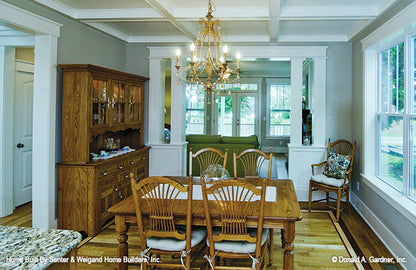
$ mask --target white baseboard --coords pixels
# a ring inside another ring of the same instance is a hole
[[[407,262],[405,263],[401,263],[401,266],[405,269],[416,269],[416,259],[415,255],[406,248],[384,224],[354,193],[350,191],[350,200],[352,204],[356,210],[367,223],[393,255],[395,257],[405,258]]]

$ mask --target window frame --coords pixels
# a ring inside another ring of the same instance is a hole
[[[410,119],[416,119],[416,112],[411,113],[410,109],[412,104],[412,99],[409,94],[415,91],[413,85],[415,80],[414,69],[414,57],[416,30],[399,36],[387,43],[385,43],[376,50],[376,86],[377,104],[375,113],[376,127],[375,134],[376,138],[375,167],[375,177],[413,202],[416,202],[416,193],[412,196],[411,191],[412,183],[415,179],[410,179],[411,174],[410,170],[414,169],[411,164],[409,138],[411,132],[410,129]],[[398,188],[387,179],[385,179],[380,175],[381,155],[380,145],[381,137],[380,117],[401,117],[403,122],[402,133],[403,157],[403,166],[402,170],[403,178],[402,187]],[[399,109],[392,111],[389,107],[386,112],[382,110],[382,65],[382,53],[386,50],[398,45],[403,42],[404,43],[403,50],[403,67],[404,71],[403,78],[404,83],[403,87],[404,95],[404,108],[402,113]]]
[[[270,114],[271,113],[270,106],[270,102],[271,96],[270,91],[271,85],[276,84],[280,84],[289,85],[291,89],[290,88],[290,92],[292,91],[291,78],[289,77],[287,78],[282,78],[266,79],[266,139],[288,138],[290,138],[290,134],[286,135],[270,135],[270,121],[271,123]],[[284,111],[288,111],[290,114],[291,108],[288,110],[282,110]],[[290,131],[290,124],[289,126],[289,133]],[[291,106],[291,103],[289,103],[289,106]]]
[[[206,91],[205,90],[203,94],[204,98],[204,105],[202,109],[187,108],[189,107],[186,104],[187,104],[187,100],[185,103],[185,132],[186,135],[195,134],[199,134],[201,133],[187,133],[188,127],[187,119],[187,115],[189,111],[202,111],[204,115],[203,118],[203,125],[202,123],[203,129],[202,134],[206,134],[206,127],[207,123],[206,118],[207,105],[205,101],[206,101],[207,97]],[[186,87],[188,87],[188,84],[192,89],[193,85],[189,83],[189,84],[187,83],[185,87],[185,91],[186,91]]]

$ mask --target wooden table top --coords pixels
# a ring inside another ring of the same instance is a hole
[[[292,180],[277,180],[269,180],[266,185],[276,187],[276,201],[265,201],[264,224],[265,228],[281,227],[278,225],[287,221],[298,221],[302,219],[300,208],[297,199],[294,187]],[[135,216],[135,209],[133,196],[129,196],[129,197],[118,203],[110,208],[108,211],[117,215]],[[193,225],[204,225],[204,206],[202,200],[194,200],[192,206]],[[185,218],[187,207],[186,200],[183,200],[183,205],[181,201],[175,207],[175,215],[184,216]],[[188,179],[187,177],[170,177],[169,178],[174,179],[185,184],[187,183]],[[259,179],[247,179],[243,180],[259,186]],[[200,180],[196,176],[193,180],[193,185],[200,185]],[[215,208],[216,203],[214,201],[211,207]],[[146,209],[142,209],[142,213],[146,213]]]

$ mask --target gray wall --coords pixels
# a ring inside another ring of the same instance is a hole
[[[351,81],[352,63],[352,48],[351,43],[338,43],[336,44],[330,44],[327,50],[327,78],[326,101],[326,139],[331,138],[331,142],[337,139],[344,139],[351,140],[352,136],[352,85]]]

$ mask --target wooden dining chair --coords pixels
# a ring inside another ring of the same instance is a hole
[[[356,142],[352,143],[346,140],[337,140],[331,144],[330,138],[328,141],[327,160],[317,164],[312,164],[312,174],[309,186],[309,199],[308,208],[310,213],[312,202],[326,201],[326,206],[330,209],[336,210],[336,221],[339,222],[339,217],[341,209],[341,199],[346,197],[347,206],[349,203],[349,193],[352,170],[356,144]],[[326,198],[314,200],[312,200],[312,192],[317,191],[318,190],[326,192]],[[330,205],[330,201],[336,201],[336,207]],[[335,193],[336,198],[330,197],[329,192]],[[322,172],[318,172],[319,168]]]
[[[263,228],[263,224],[266,184],[266,179],[263,179],[261,189],[244,181],[232,180],[227,180],[215,183],[208,188],[205,182],[205,178],[201,177],[202,192],[205,212],[208,238],[208,254],[204,256],[212,269],[236,269],[236,266],[216,265],[215,257],[237,259],[248,259],[253,264],[249,267],[238,267],[238,269],[263,269],[266,254],[268,245],[266,243],[268,236],[268,230]],[[211,209],[220,209],[221,214],[219,224],[213,224]],[[250,221],[249,217],[258,217]],[[249,228],[249,222],[253,228]]]
[[[227,157],[228,153],[228,149],[225,150],[225,153],[223,153],[219,150],[214,148],[203,148],[199,150],[195,153],[192,152],[192,148],[190,148],[189,157],[189,176],[193,176],[193,165],[195,165],[194,159],[195,160],[196,160],[199,166],[200,175],[204,171],[211,165],[215,164],[219,164],[223,166],[223,168],[226,168]]]
[[[235,148],[233,151],[234,178],[234,179],[238,178],[237,162],[241,162],[244,170],[244,178],[260,177],[260,173],[264,165],[267,164],[267,179],[271,178],[273,154],[272,148],[268,154],[258,149],[247,149],[243,151],[237,156]],[[271,265],[273,262],[273,237],[274,233],[273,229],[269,229],[269,239],[268,243],[269,255],[269,260],[268,265]],[[265,163],[266,160],[269,161]]]
[[[268,154],[258,149],[247,149],[243,151],[237,155],[235,149],[233,149],[234,180],[238,177],[237,173],[237,162],[241,162],[243,166],[244,170],[244,177],[259,177],[261,170],[266,163],[268,163],[267,179],[271,179],[272,164],[272,160],[273,152],[271,148]],[[266,159],[268,162],[265,163]]]
[[[191,226],[192,218],[192,179],[186,186],[174,180],[164,177],[148,177],[137,182],[131,173],[131,184],[134,198],[137,220],[141,243],[141,257],[150,260],[146,263],[142,263],[141,267],[145,269],[150,266],[154,266],[160,268],[170,268],[191,269],[191,265],[195,267],[195,263],[191,262],[191,254],[204,251],[206,232],[205,228],[195,228]],[[183,204],[178,205],[179,200],[185,200],[187,206],[184,209],[183,213],[186,213],[186,226],[178,226],[176,217],[173,215],[175,207],[182,207]],[[152,262],[151,257],[154,253],[156,256],[165,255],[173,256],[170,259],[166,257],[157,262]],[[179,256],[180,260],[172,261],[175,256]]]

